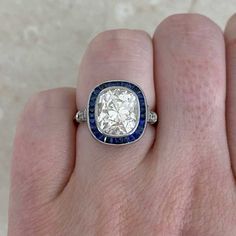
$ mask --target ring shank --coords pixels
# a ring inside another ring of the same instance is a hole
[[[78,111],[75,116],[74,118],[77,123],[80,123],[88,121],[87,120],[87,109],[83,110],[85,111]]]
[[[155,124],[158,120],[158,117],[156,112],[148,110],[148,117],[147,122],[151,124]]]
[[[75,116],[74,118],[77,123],[79,123],[86,122],[87,120],[87,109],[83,110],[85,111],[78,111]],[[151,112],[148,108],[148,117],[147,122],[151,124],[155,124],[158,120],[158,117],[156,112],[152,111]]]

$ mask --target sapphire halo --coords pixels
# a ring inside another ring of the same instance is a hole
[[[144,93],[137,85],[127,81],[107,81],[96,86],[90,94],[88,101],[87,108],[83,111],[79,111],[76,113],[75,120],[79,123],[86,121],[93,137],[101,143],[113,145],[121,145],[133,143],[139,140],[142,136],[145,130],[147,123],[153,124],[157,122],[157,114],[154,112],[149,110]]]

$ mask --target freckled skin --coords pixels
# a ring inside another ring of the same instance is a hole
[[[33,97],[26,106],[18,125],[14,144],[9,215],[9,236],[52,236],[128,235],[173,236],[236,236],[236,209],[235,180],[231,166],[233,157],[229,151],[225,114],[226,82],[225,48],[223,34],[215,24],[206,17],[193,14],[181,14],[169,17],[158,26],[152,40],[145,32],[134,30],[113,30],[99,34],[90,44],[81,63],[79,80],[77,89],[62,88],[43,92]],[[142,139],[134,144],[120,147],[108,146],[95,141],[89,132],[85,123],[77,127],[71,122],[76,110],[84,108],[91,89],[111,77],[115,80],[124,79],[138,84],[144,91],[151,109],[156,108],[159,115],[159,125],[155,127],[149,125]]]

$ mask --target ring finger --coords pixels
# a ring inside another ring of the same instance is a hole
[[[112,30],[100,34],[90,43],[82,61],[80,68],[77,92],[77,104],[78,110],[83,110],[86,106],[90,91],[96,86],[108,80],[126,80],[138,84],[144,91],[147,96],[147,101],[152,109],[155,105],[155,95],[153,77],[153,50],[151,38],[145,32],[134,30]],[[97,167],[100,173],[100,167],[110,165],[110,170],[114,172],[114,168],[120,171],[125,168],[132,169],[140,162],[153,143],[155,130],[153,127],[148,127],[142,139],[137,143],[130,145],[117,147],[101,144],[92,137],[86,124],[82,124],[78,126],[77,139],[77,147],[78,153],[76,161],[76,165],[80,172],[88,173],[91,168],[95,171]]]

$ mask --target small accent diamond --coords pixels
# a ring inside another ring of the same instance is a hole
[[[104,134],[111,136],[117,136],[115,137],[125,136],[130,134],[134,131],[138,124],[139,120],[139,104],[138,99],[134,92],[124,87],[111,87],[102,91],[101,91],[97,98],[96,107],[95,106],[96,116],[96,121],[98,129]]]

